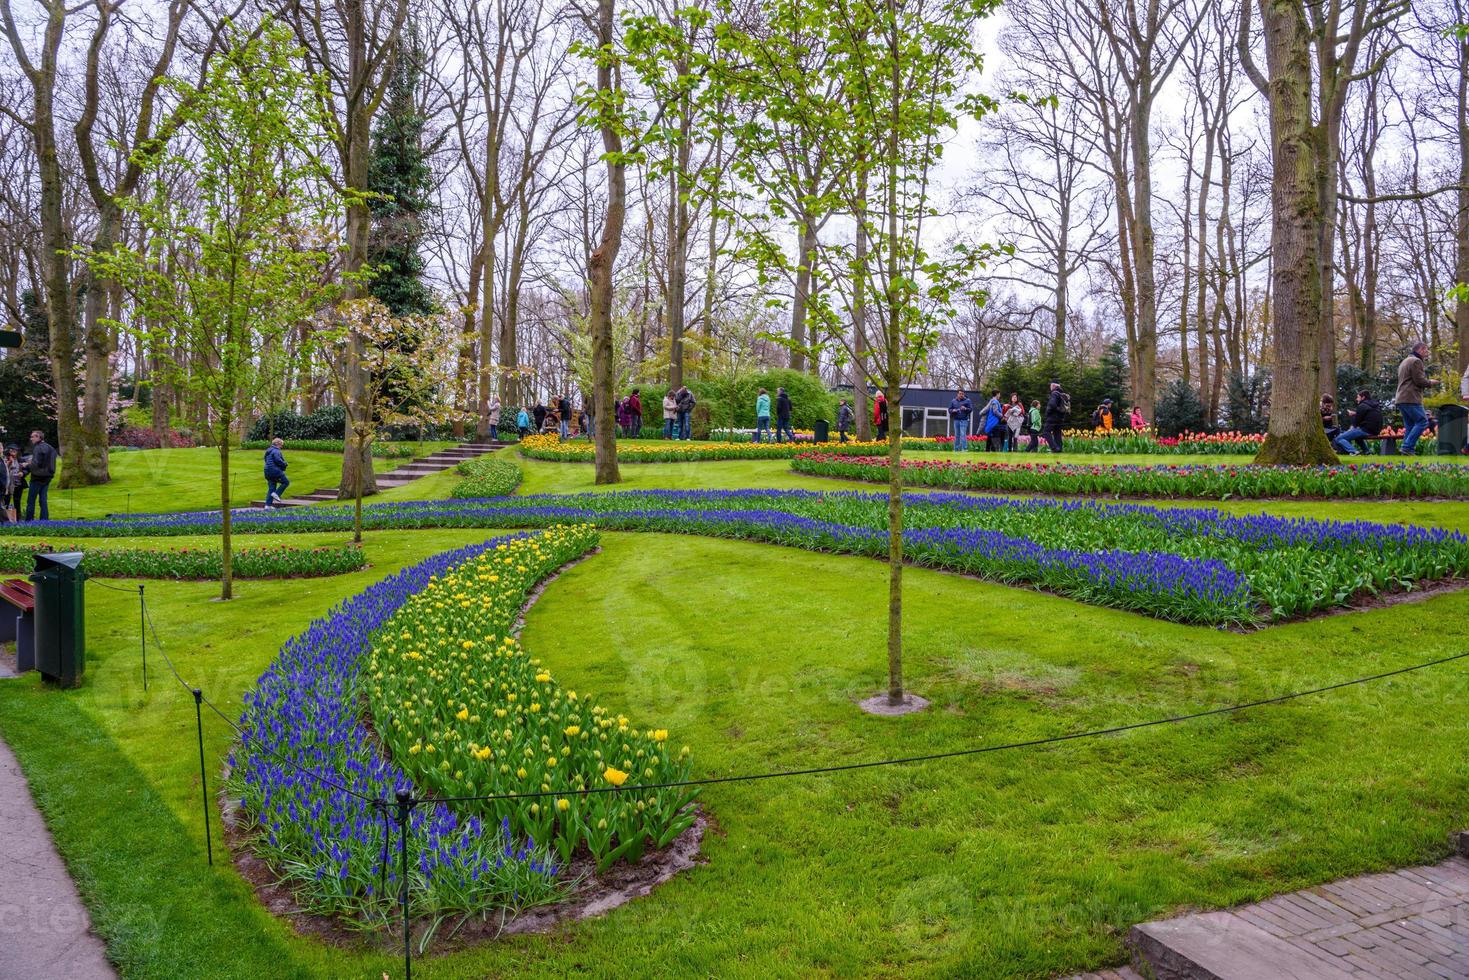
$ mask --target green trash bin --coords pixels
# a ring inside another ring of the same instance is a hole
[[[823,419],[817,419],[814,424],[814,442],[821,443],[828,442],[830,435],[830,421]]]
[[[1464,449],[1469,438],[1469,410],[1459,404],[1446,404],[1437,409],[1438,431],[1438,455],[1458,456]]]
[[[39,554],[34,556],[35,568],[29,579],[34,585],[35,609],[35,648],[36,666],[45,680],[65,688],[78,686],[84,672],[84,583],[88,574],[79,567],[84,556],[80,552]]]

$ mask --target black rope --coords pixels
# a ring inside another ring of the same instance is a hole
[[[139,588],[126,588],[110,585],[94,577],[89,576],[87,581],[97,586],[106,590],[131,594],[137,594]]]
[[[1337,683],[1243,703],[1123,725],[1009,743],[921,755],[820,767],[658,783],[544,791],[440,798],[435,801],[445,803],[526,799],[553,796],[583,795],[698,786],[824,774],[916,763],[1035,747],[1177,723],[1279,703],[1384,679],[1468,658],[1468,651],[1427,662]]]

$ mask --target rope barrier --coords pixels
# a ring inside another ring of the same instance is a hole
[[[246,743],[253,743],[273,759],[331,789],[362,801],[382,815],[383,839],[379,871],[380,893],[386,895],[387,873],[391,839],[390,808],[395,810],[399,833],[399,890],[397,898],[401,914],[405,980],[411,980],[411,937],[408,850],[412,811],[417,805],[531,799],[555,796],[587,795],[695,787],[822,775],[967,757],[1051,745],[1169,725],[1274,705],[1418,672],[1469,658],[1469,651],[1338,682],[1235,704],[1109,727],[948,751],[791,770],[780,770],[656,783],[572,789],[448,797],[416,797],[408,790],[397,790],[393,801],[366,795],[310,769],[256,741],[246,730],[182,677],[159,637],[156,624],[145,601],[142,585],[137,590],[141,608],[140,631],[149,635],[175,679],[194,698],[206,840],[207,859],[212,866],[212,844],[207,785],[207,772],[202,733],[202,708],[206,706]]]

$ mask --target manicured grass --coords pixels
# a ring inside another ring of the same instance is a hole
[[[708,863],[603,918],[415,963],[415,975],[880,975],[1045,976],[1122,960],[1121,937],[1128,925],[1182,908],[1239,902],[1348,874],[1440,857],[1469,815],[1469,773],[1463,761],[1469,669],[1457,664],[1277,707],[1129,735],[901,768],[707,788],[701,798],[718,825],[704,840]],[[699,537],[606,533],[602,553],[562,575],[531,612],[523,640],[567,686],[594,692],[608,708],[659,721],[709,775],[801,767],[990,744],[1152,718],[1316,685],[1469,650],[1469,592],[1241,635],[1181,625],[920,569],[905,574],[909,685],[936,701],[932,711],[903,719],[868,718],[852,704],[883,684],[886,571],[871,560]],[[76,692],[47,691],[32,677],[0,683],[0,733],[14,748],[114,958],[128,977],[400,976],[393,953],[336,948],[299,936],[264,912],[223,858],[215,822],[216,868],[205,867],[192,701],[150,652],[150,691],[140,689],[136,598],[88,586],[88,682]],[[426,555],[493,536],[482,529],[367,533],[368,570],[325,580],[239,583],[233,603],[215,603],[213,583],[148,583],[149,605],[179,670],[231,715],[284,641],[345,596]],[[785,461],[629,466],[624,488],[754,486],[835,489],[842,483],[790,475]],[[1412,522],[1469,530],[1469,504],[1225,502],[1228,512]],[[592,467],[524,461],[524,493],[591,489]],[[384,495],[384,500],[442,496],[459,478],[449,471]],[[205,720],[211,782],[229,749],[229,729]],[[248,536],[248,545],[339,543],[345,534]]]
[[[216,509],[220,506],[219,455],[216,448],[198,447],[187,449],[113,451],[108,462],[113,481],[105,485],[64,490],[53,486],[49,499],[52,519],[90,518],[119,513]],[[341,454],[290,451],[287,455],[291,485],[288,495],[309,493],[318,488],[338,484],[341,474]],[[263,453],[253,450],[231,451],[231,505],[244,506],[264,497]],[[386,472],[407,461],[375,459],[375,472]]]

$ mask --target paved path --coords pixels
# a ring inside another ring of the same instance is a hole
[[[1460,980],[1469,976],[1469,858],[1462,856],[1469,844],[1461,834],[1460,854],[1437,864],[1345,879],[1228,910],[1205,912],[1142,924],[1131,929],[1127,944],[1157,980],[1359,980],[1363,978],[1409,978],[1413,980]],[[1089,980],[1135,977],[1127,968],[1082,976]]]
[[[106,959],[103,942],[91,932],[89,917],[29,793],[27,782],[8,746],[0,740],[0,980],[39,980],[43,978],[65,978],[69,980],[100,980],[117,976]]]

